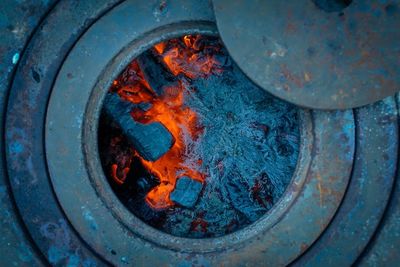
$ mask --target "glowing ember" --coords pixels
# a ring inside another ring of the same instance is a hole
[[[144,160],[136,151],[133,156],[138,157],[146,169],[160,180],[160,184],[151,190],[146,197],[146,201],[153,209],[162,209],[175,205],[170,199],[170,194],[173,190],[179,177],[186,176],[204,183],[206,175],[184,165],[187,148],[186,142],[188,137],[195,141],[202,132],[195,112],[185,105],[185,94],[190,94],[190,89],[186,85],[188,79],[194,79],[200,77],[206,77],[211,74],[222,72],[219,62],[214,56],[220,47],[216,45],[207,47],[200,36],[193,36],[189,35],[182,38],[154,45],[154,52],[158,54],[169,71],[180,81],[172,86],[166,87],[159,96],[146,80],[137,62],[133,61],[128,68],[113,84],[111,90],[117,92],[124,99],[136,104],[145,103],[150,105],[149,110],[136,109],[132,111],[131,115],[137,121],[145,124],[153,122],[160,122],[168,129],[175,139],[175,142],[169,151],[160,158],[153,162]],[[122,167],[118,174],[118,164],[112,164],[112,176],[117,184],[123,184],[129,169]],[[202,165],[199,160],[198,165]]]
[[[111,176],[114,181],[119,185],[125,184],[124,183],[130,170],[130,166],[132,162],[133,157],[132,156],[132,150],[129,148],[120,145],[122,140],[120,136],[116,136],[111,139],[111,143],[110,145],[115,148],[113,156],[118,160],[118,164],[115,164],[115,163],[111,165]]]
[[[164,44],[158,44],[155,48],[158,53],[162,55],[165,63],[171,72],[175,75],[183,74],[192,79],[206,76],[216,72],[221,72],[220,63],[215,57],[216,53],[221,48],[215,45],[207,47],[200,35],[194,36],[187,35],[183,37],[183,44],[175,42],[169,42],[173,44],[168,47]]]

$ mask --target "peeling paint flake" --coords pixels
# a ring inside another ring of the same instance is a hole
[[[18,63],[20,56],[20,54],[19,53],[15,53],[12,58],[12,62],[14,65]]]

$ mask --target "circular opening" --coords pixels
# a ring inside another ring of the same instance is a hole
[[[249,81],[232,61],[218,38],[204,35],[187,35],[158,44],[135,58],[115,80],[106,96],[99,123],[98,139],[100,156],[104,172],[113,190],[122,203],[135,215],[148,224],[162,231],[176,236],[193,238],[216,237],[231,233],[248,225],[262,217],[280,198],[290,182],[297,162],[299,147],[299,127],[297,115],[297,108],[273,97]]]
[[[352,2],[352,0],[312,0],[315,5],[320,9],[326,12],[340,12],[342,11],[349,6]]]

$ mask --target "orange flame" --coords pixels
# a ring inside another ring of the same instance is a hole
[[[166,49],[167,44],[162,43],[155,46],[155,50],[162,56],[165,63],[171,72],[176,76],[182,74],[192,79],[206,76],[212,73],[212,71],[220,72],[223,70],[217,67],[220,64],[213,54],[203,54],[204,50],[211,48],[210,50],[213,51],[218,50],[217,46],[207,47],[201,43],[202,39],[200,35],[193,36],[191,35],[183,36],[184,47],[177,45],[173,42],[174,46],[170,47],[170,49]]]
[[[161,183],[148,194],[146,198],[148,204],[157,209],[169,207],[174,204],[169,199],[169,194],[173,189],[175,185],[176,179],[182,176],[187,176],[202,182],[205,178],[203,174],[189,168],[184,165],[184,155],[186,147],[183,134],[185,132],[189,133],[192,139],[196,139],[200,131],[197,122],[196,113],[192,110],[184,105],[184,90],[181,83],[178,86],[167,88],[163,96],[152,100],[153,107],[139,117],[133,112],[135,120],[145,123],[157,121],[162,123],[171,133],[175,137],[175,142],[169,151],[155,162],[147,161],[140,157],[143,164],[149,171],[158,177]]]
[[[122,173],[121,178],[118,174],[118,165],[116,164],[112,164],[112,169],[111,171],[112,177],[117,184],[121,185],[125,182],[128,172],[129,174],[130,168],[128,167],[126,167],[122,169]]]
[[[201,127],[199,126],[196,113],[184,104],[184,93],[187,89],[181,79],[177,84],[165,88],[163,94],[159,96],[156,95],[147,82],[136,61],[133,61],[129,67],[131,73],[136,75],[133,80],[127,75],[122,74],[123,77],[113,83],[113,87],[119,94],[123,98],[134,103],[151,103],[151,108],[146,111],[138,110],[133,110],[131,114],[136,121],[143,123],[160,122],[168,129],[175,139],[175,143],[167,153],[157,160],[153,162],[144,160],[136,151],[135,154],[141,161],[145,168],[160,180],[160,184],[149,192],[146,197],[146,201],[153,209],[162,209],[175,205],[170,199],[170,194],[173,190],[178,178],[184,176],[203,182],[206,175],[184,165],[186,146],[184,136],[185,132],[195,141],[201,133]],[[192,79],[209,75],[214,71],[218,72],[222,71],[218,66],[217,61],[213,55],[202,54],[203,51],[200,42],[200,36],[192,36],[188,35],[178,42],[174,41],[160,43],[154,46],[154,50],[162,57],[164,63],[172,74]],[[124,181],[121,179],[115,180],[119,183]]]

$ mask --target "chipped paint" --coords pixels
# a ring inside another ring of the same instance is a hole
[[[20,55],[19,53],[15,53],[12,58],[12,64],[14,64],[14,65],[18,63]]]

